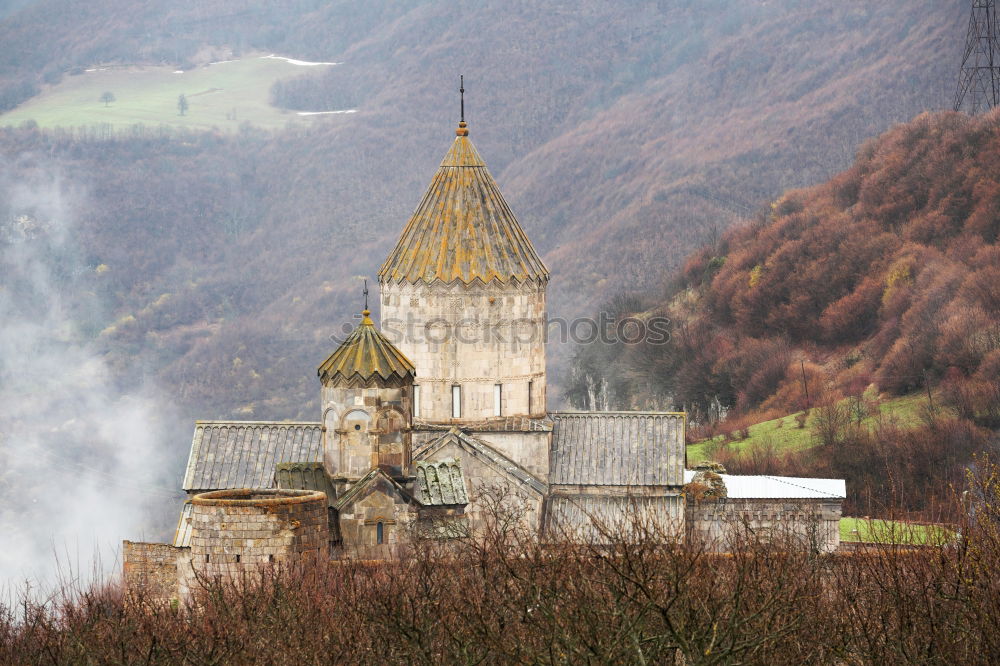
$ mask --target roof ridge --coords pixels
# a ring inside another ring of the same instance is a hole
[[[840,498],[841,496],[827,491],[801,484],[793,483],[787,479],[794,478],[800,479],[808,477],[784,477],[769,475],[758,475],[794,487],[825,495],[836,498]],[[839,479],[820,479],[818,478],[814,480],[825,480],[842,481]]]
[[[287,426],[309,426],[322,427],[322,422],[306,421],[250,421],[228,420],[195,420],[195,426],[216,425],[264,425]]]

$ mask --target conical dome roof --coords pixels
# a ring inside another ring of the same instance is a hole
[[[397,244],[379,271],[379,278],[384,281],[461,281],[467,284],[475,280],[508,282],[548,278],[548,271],[512,212],[479,154],[469,139],[466,124],[461,122],[455,141],[443,160],[423,198],[407,224]]]
[[[389,380],[394,377],[405,380],[408,376],[411,380],[415,375],[415,368],[411,361],[380,332],[375,327],[368,310],[364,310],[362,322],[340,346],[318,369],[318,375],[324,381],[339,375],[346,382],[357,377],[366,381],[377,375],[383,380]]]

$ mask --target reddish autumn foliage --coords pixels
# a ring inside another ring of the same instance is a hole
[[[1000,112],[972,118],[954,113],[924,114],[863,145],[852,167],[821,186],[789,192],[749,224],[733,229],[689,259],[674,282],[663,309],[676,325],[672,342],[657,349],[624,348],[608,371],[640,376],[647,367],[658,376],[634,385],[658,387],[676,406],[688,409],[694,421],[710,420],[721,413],[785,407],[786,413],[804,407],[807,391],[838,395],[855,395],[873,381],[879,390],[900,394],[939,385],[947,373],[954,397],[959,383],[970,382],[964,402],[968,418],[991,421],[989,393],[998,389],[998,374],[979,371],[986,357],[1000,350]],[[811,361],[819,376],[806,378],[799,359]],[[635,395],[618,395],[621,408],[636,404]],[[654,362],[657,355],[671,360]]]

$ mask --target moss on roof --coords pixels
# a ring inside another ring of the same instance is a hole
[[[392,282],[408,281],[412,283],[439,280],[449,283],[459,280],[467,284],[475,280],[507,282],[548,279],[548,271],[512,212],[479,154],[471,142],[464,121],[459,127],[455,141],[443,160],[423,198],[404,229],[397,244],[379,271],[380,280]]]
[[[364,310],[362,322],[340,346],[318,369],[318,375],[323,381],[338,377],[345,381],[358,377],[366,381],[377,375],[384,381],[395,377],[402,379],[415,377],[415,368],[412,362],[375,327],[370,317],[370,311]]]

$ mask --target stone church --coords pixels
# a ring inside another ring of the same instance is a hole
[[[126,578],[191,566],[205,570],[223,563],[230,569],[258,562],[325,556],[391,557],[397,544],[415,534],[455,539],[476,531],[484,519],[483,496],[501,491],[518,506],[523,524],[543,539],[599,539],[598,525],[613,526],[638,517],[681,539],[694,535],[722,540],[726,519],[761,529],[797,525],[819,551],[836,548],[844,481],[769,477],[712,477],[731,491],[701,493],[696,503],[684,491],[697,473],[685,470],[685,415],[665,412],[549,412],[546,403],[546,295],[549,273],[472,143],[464,120],[427,190],[378,273],[382,330],[364,310],[360,325],[317,367],[322,409],[317,422],[197,421],[183,485],[187,495],[173,545],[125,542]]]

